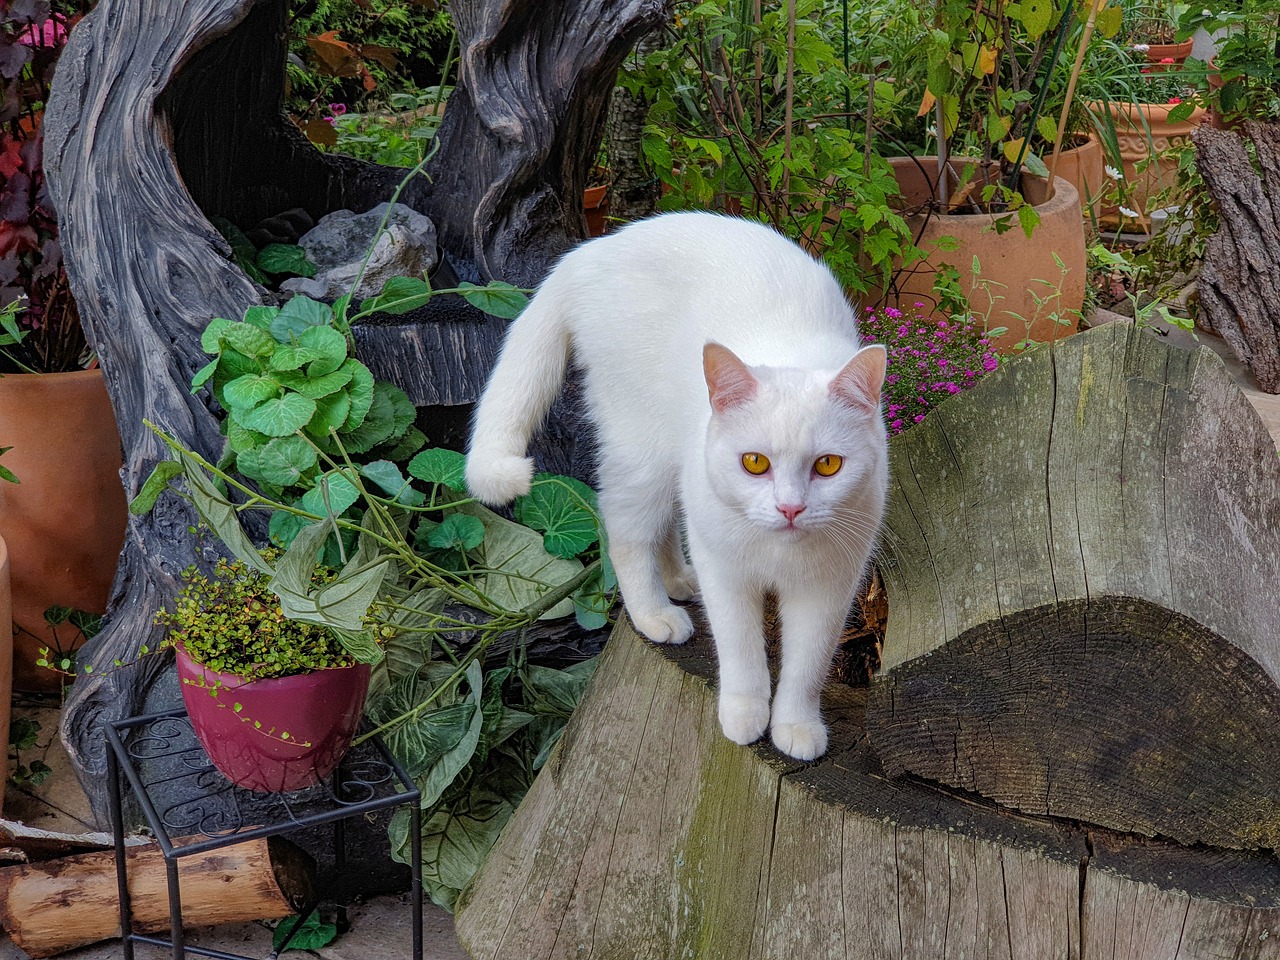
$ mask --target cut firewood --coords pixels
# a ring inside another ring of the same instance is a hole
[[[50,957],[73,948],[120,936],[118,885],[114,851],[101,851],[38,863],[0,868],[0,924],[17,946],[36,958]],[[272,836],[181,858],[178,862],[184,926],[211,925],[286,917],[298,911],[311,897],[315,867],[308,856],[290,842]],[[134,932],[168,931],[170,923],[165,860],[158,846],[132,847],[127,851],[130,898]]]

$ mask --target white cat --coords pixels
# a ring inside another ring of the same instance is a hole
[[[725,736],[742,745],[755,741],[770,727],[776,748],[803,761],[823,754],[828,742],[818,702],[846,616],[879,532],[887,489],[887,444],[879,403],[887,356],[881,346],[860,347],[853,313],[832,273],[797,246],[762,224],[704,213],[677,213],[645,220],[579,247],[563,258],[510,329],[502,354],[477,410],[466,470],[470,491],[486,504],[502,504],[529,490],[533,469],[526,445],[560,389],[570,354],[584,369],[587,412],[597,427],[601,511],[627,612],[639,631],[655,643],[684,643],[693,631],[688,613],[671,602],[702,594],[719,659],[719,717]],[[762,607],[768,590],[776,591],[782,621],[782,662],[771,714]],[[681,514],[693,569],[685,560],[680,538]]]

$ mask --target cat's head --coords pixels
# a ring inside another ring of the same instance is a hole
[[[816,533],[838,537],[851,524],[851,509],[878,509],[882,502],[887,452],[884,423],[879,406],[886,365],[886,351],[878,345],[864,347],[841,368],[822,371],[746,365],[731,351],[715,342],[704,347],[704,369],[712,411],[705,451],[710,486],[715,496],[753,527],[796,541]]]

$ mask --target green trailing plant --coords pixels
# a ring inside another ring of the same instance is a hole
[[[210,575],[193,566],[182,572],[183,587],[174,600],[172,611],[162,608],[155,621],[168,627],[165,645],[181,645],[195,661],[215,671],[231,674],[250,680],[273,678],[350,665],[354,662],[332,631],[321,624],[286,618],[279,599],[270,588],[271,578],[264,572],[238,560],[220,559]],[[322,588],[332,577],[332,571],[320,566],[312,576],[312,586]],[[271,562],[274,553],[268,551],[263,557]]]
[[[8,758],[11,764],[7,781],[14,786],[23,789],[38,787],[47,781],[53,771],[42,759],[34,758],[27,762],[23,761],[23,753],[37,748],[40,733],[42,729],[41,724],[33,718],[24,716],[14,716],[10,722],[8,741]]]

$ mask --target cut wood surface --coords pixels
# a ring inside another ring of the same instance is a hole
[[[100,851],[32,864],[0,868],[0,924],[16,945],[34,957],[49,957],[83,945],[120,936],[118,884],[114,851]],[[312,866],[305,854],[286,841],[268,837],[182,858],[177,862],[185,926],[208,925],[281,918],[297,912],[312,896]],[[166,865],[158,846],[130,847],[127,853],[130,900],[134,932],[153,933],[170,930]]]
[[[456,926],[461,942],[477,960],[567,958],[871,960],[958,957],[1009,960],[1192,960],[1280,957],[1280,864],[1269,854],[1184,847],[1058,820],[1009,813],[986,801],[907,777],[888,777],[869,748],[862,724],[865,692],[832,685],[824,707],[832,726],[831,752],[815,764],[798,764],[762,743],[746,749],[725,740],[717,725],[711,644],[703,630],[683,649],[650,646],[624,621],[608,644],[595,677],[558,747],[460,903]]]
[[[976,390],[945,405],[892,445],[892,487],[880,567],[890,602],[882,671],[873,682],[866,720],[871,743],[888,770],[909,772],[978,793],[1025,812],[1067,817],[1122,830],[1221,847],[1268,850],[1280,847],[1280,470],[1272,439],[1216,355],[1207,349],[1182,350],[1118,322],[1031,352],[986,378]]]

